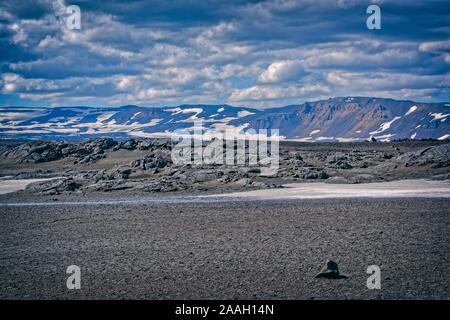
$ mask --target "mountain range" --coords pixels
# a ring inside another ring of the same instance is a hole
[[[201,121],[204,128],[220,130],[229,129],[242,132],[252,129],[257,131],[261,129],[278,129],[281,137],[288,140],[307,141],[362,141],[374,136],[377,140],[386,141],[401,139],[426,139],[430,138],[443,140],[450,138],[450,103],[425,103],[381,98],[361,97],[339,97],[276,108],[260,109],[222,105],[182,105],[175,107],[146,107],[131,105],[116,107],[90,107],[86,106],[68,107],[0,107],[0,139],[50,139],[73,140],[107,136],[117,138],[138,137],[169,136],[175,130],[182,129],[192,131],[194,121]]]

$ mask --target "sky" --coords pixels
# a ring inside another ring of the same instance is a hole
[[[340,96],[369,96],[430,102],[435,101],[450,102],[450,0],[397,1],[315,0],[269,0],[265,1],[223,0],[155,0],[147,1],[87,0],[83,1],[59,0],[1,0],[0,5],[0,106],[56,106],[65,105],[116,106],[130,104],[145,106],[160,106],[184,104],[226,104],[261,108],[274,107]],[[70,5],[78,5],[81,13],[81,30],[70,30],[67,26],[66,8]],[[368,30],[366,9],[372,3],[381,8],[381,29]]]

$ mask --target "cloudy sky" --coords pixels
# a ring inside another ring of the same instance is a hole
[[[59,0],[1,0],[0,5],[0,28],[1,106],[18,105],[46,106],[57,105],[91,105],[96,106],[132,104],[147,106],[172,105],[187,103],[225,103],[242,106],[262,107],[277,106],[337,96],[372,96],[425,101],[450,101],[450,4],[449,0],[393,1],[319,0],[270,0],[265,1],[223,0],[155,0],[145,1],[87,0],[83,1]],[[366,26],[366,8],[374,2],[381,7],[381,30],[369,30]],[[81,10],[81,30],[69,30],[66,25],[65,7],[77,4]]]

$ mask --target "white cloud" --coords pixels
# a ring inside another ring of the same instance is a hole
[[[285,81],[293,80],[297,80],[303,73],[302,63],[299,61],[278,61],[271,64],[259,77],[259,81],[262,83],[277,83]]]
[[[442,41],[436,41],[424,42],[419,45],[419,50],[425,52],[432,52],[437,51],[450,50],[450,40],[446,40]]]
[[[276,100],[282,98],[296,98],[300,99],[304,96],[313,93],[317,93],[321,94],[326,93],[330,93],[329,88],[319,85],[307,85],[300,87],[295,86],[285,87],[269,87],[255,86],[248,88],[234,91],[231,95],[229,99],[231,101],[241,101],[264,100]]]
[[[134,85],[135,83],[136,78],[135,77],[125,76],[119,78],[117,84],[116,83],[117,88],[123,90],[128,89]]]
[[[238,101],[249,106],[268,105],[272,106],[303,100],[317,99],[329,96],[349,96],[362,95],[427,100],[443,100],[448,98],[449,76],[445,70],[450,62],[450,40],[435,38],[430,42],[403,35],[390,35],[389,41],[379,37],[362,37],[347,27],[353,26],[356,11],[348,11],[348,19],[323,19],[323,14],[342,9],[357,10],[357,0],[271,0],[241,4],[214,4],[214,9],[205,7],[216,15],[190,23],[169,15],[155,16],[143,9],[147,4],[139,2],[130,6],[111,4],[100,11],[95,5],[82,11],[82,31],[71,31],[66,28],[64,21],[66,1],[54,0],[51,12],[50,0],[40,0],[36,3],[48,11],[32,17],[21,17],[21,2],[0,8],[0,17],[6,21],[0,29],[8,34],[10,47],[6,48],[5,75],[1,82],[2,92],[19,94],[23,97],[48,103],[70,104],[80,101],[108,104],[134,103],[138,104],[212,102]],[[28,55],[9,58],[22,50]],[[175,1],[170,5],[177,10],[179,3]]]
[[[349,80],[342,76],[341,75],[339,72],[332,72],[327,74],[327,81],[331,84],[337,85],[340,86],[346,86],[349,84]]]

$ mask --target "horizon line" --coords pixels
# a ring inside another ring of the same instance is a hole
[[[299,106],[308,103],[313,103],[336,99],[347,99],[351,98],[364,99],[380,99],[387,100],[408,102],[426,104],[446,104],[450,103],[450,101],[430,101],[426,102],[422,101],[417,101],[409,99],[403,99],[384,97],[358,96],[337,96],[335,97],[330,97],[326,99],[309,100],[296,104],[289,104],[270,107],[259,108],[242,105],[233,105],[226,103],[190,103],[168,104],[166,105],[162,104],[158,106],[130,104],[110,105],[61,105],[57,106],[53,105],[45,106],[30,106],[18,105],[0,106],[0,108],[72,108],[120,108],[130,106],[128,107],[151,108],[181,107],[188,106],[226,106],[234,108],[242,108],[259,110],[276,109],[292,106]]]

